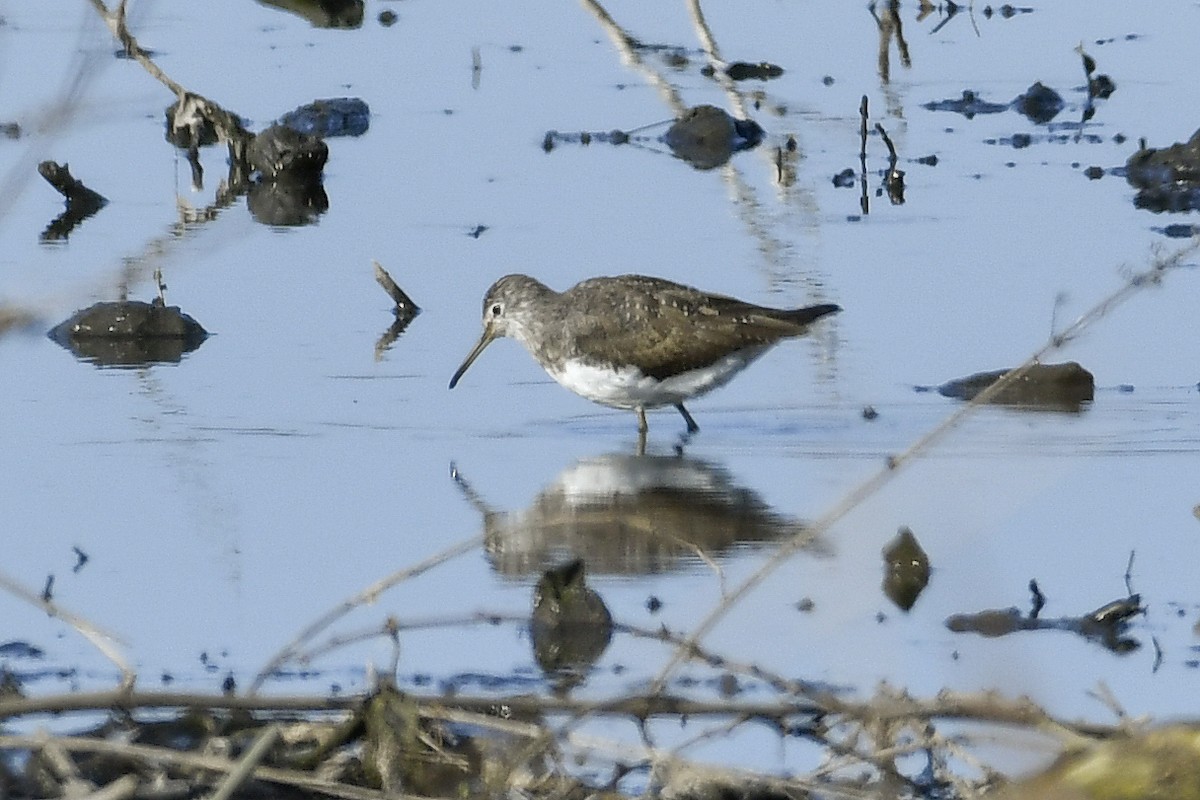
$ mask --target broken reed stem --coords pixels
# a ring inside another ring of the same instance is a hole
[[[277,723],[269,725],[258,735],[250,748],[236,764],[235,768],[228,773],[220,786],[209,800],[230,800],[245,782],[251,778],[254,770],[268,754],[280,736],[280,727]]]
[[[751,105],[739,90],[735,82],[726,71],[727,63],[721,54],[719,46],[705,17],[700,0],[687,0],[686,4],[698,39],[707,59],[708,65],[712,70],[712,77],[723,90],[732,108],[740,119],[750,119],[750,109]]]
[[[422,574],[444,563],[473,550],[482,544],[483,536],[477,535],[448,548],[415,565],[397,571],[342,602],[302,630],[293,641],[280,650],[259,672],[249,687],[248,694],[255,695],[267,678],[295,656],[301,647],[332,624],[360,606],[374,602],[380,594],[402,582]]]
[[[686,111],[687,107],[674,83],[668,80],[656,69],[646,64],[635,46],[636,40],[626,32],[597,0],[582,0],[583,7],[592,14],[615,48],[620,53],[624,63],[642,75],[657,91],[662,100],[666,103],[674,118],[678,118]]]
[[[132,775],[125,775],[86,796],[86,800],[127,800],[136,796],[139,785],[138,779]]]
[[[527,625],[529,621],[528,615],[505,614],[484,612],[400,620],[390,616],[384,622],[365,628],[335,635],[305,651],[297,651],[293,659],[300,663],[308,663],[349,645],[410,631],[487,625],[492,626],[504,623]]]
[[[373,260],[372,264],[376,281],[385,291],[393,301],[396,312],[398,316],[402,314],[413,315],[419,313],[420,309],[412,300],[395,282],[389,274],[378,261]]]
[[[153,77],[164,85],[181,100],[186,92],[183,86],[177,83],[164,73],[151,59],[148,54],[138,43],[136,39],[129,31],[126,24],[126,0],[120,0],[115,11],[110,11],[103,0],[91,0],[93,6],[107,25],[113,35],[121,44],[127,55],[135,60]]]
[[[40,697],[17,697],[0,699],[0,721],[14,718],[45,714],[60,715],[64,713],[121,710],[183,709],[205,711],[217,711],[300,713],[344,712],[356,709],[363,702],[361,697],[294,696],[250,697],[222,694],[207,694],[175,692],[110,690],[102,692],[71,693]]]
[[[52,601],[36,594],[0,571],[0,587],[22,600],[45,611],[48,615],[62,619],[95,647],[101,654],[118,668],[122,675],[120,685],[123,691],[131,690],[137,678],[135,673],[118,649],[119,638],[105,631],[82,617],[68,611]]]
[[[898,159],[897,152],[891,140],[883,126],[876,122],[875,129],[880,135],[888,150],[892,168],[894,167]]]
[[[868,182],[866,150],[867,145],[869,108],[867,95],[863,95],[860,104],[860,184],[861,188],[860,195],[860,209],[863,214],[868,214],[870,209]]]
[[[864,174],[865,172],[866,150],[868,132],[868,99],[867,95],[863,95],[860,104],[860,161],[863,165]]]
[[[663,693],[668,679],[691,651],[731,609],[806,543],[811,535],[819,536],[891,481],[903,466],[922,454],[982,405],[986,404],[1019,380],[1046,355],[1063,347],[1142,288],[1151,285],[1159,285],[1168,270],[1179,267],[1184,257],[1200,249],[1200,236],[1168,255],[1156,257],[1149,268],[1128,277],[1121,287],[1100,301],[1059,334],[1054,335],[1022,364],[1011,370],[956,411],[898,455],[889,456],[883,469],[851,491],[836,505],[807,529],[805,535],[785,541],[770,558],[717,605],[699,624],[693,633],[681,644],[651,684],[651,692]]]
[[[516,696],[455,694],[450,696],[416,697],[422,716],[455,721],[455,714],[494,715],[496,708],[506,708],[514,719],[534,719],[546,714],[609,715],[642,719],[655,716],[728,716],[775,720],[802,715],[818,716],[835,714],[852,720],[879,722],[907,720],[966,720],[1036,727],[1064,739],[1112,736],[1126,729],[1127,723],[1108,725],[1086,722],[1067,722],[1054,717],[1028,699],[1008,699],[993,693],[941,693],[932,699],[917,699],[885,688],[876,692],[876,696],[859,702],[832,698],[827,694],[815,700],[744,701],[696,700],[659,694],[631,694],[603,700],[589,700],[521,694]],[[179,710],[214,712],[277,714],[330,714],[336,716],[354,712],[362,707],[365,697],[291,696],[252,697],[233,695],[149,691],[110,691],[0,700],[0,720],[80,712]]]

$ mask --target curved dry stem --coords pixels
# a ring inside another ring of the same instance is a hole
[[[165,747],[72,736],[55,736],[53,742],[67,752],[84,753],[97,753],[155,763],[219,773],[232,773],[237,767],[236,763],[221,757],[182,752]],[[300,771],[258,766],[251,771],[253,779],[294,787],[345,800],[382,800],[385,796],[382,792],[321,779]],[[42,740],[37,736],[0,735],[0,750],[36,750]],[[414,795],[391,795],[388,800],[426,800]]]
[[[14,697],[0,699],[0,720],[43,714],[60,714],[72,712],[107,711],[115,709],[184,709],[210,711],[221,710],[251,712],[301,712],[305,713],[336,712],[343,713],[357,708],[363,699],[359,697],[346,697],[278,696],[265,698],[195,693],[114,690],[102,692],[72,693],[33,697]]]
[[[626,65],[636,70],[655,88],[674,116],[678,117],[688,108],[675,85],[664,77],[661,72],[647,65],[634,46],[636,40],[626,32],[597,0],[582,0],[582,4],[595,18],[621,56]]]
[[[58,617],[71,626],[121,671],[122,677],[120,684],[122,691],[130,691],[136,680],[136,674],[120,652],[118,646],[123,643],[114,635],[102,629],[80,616],[66,610],[52,601],[39,596],[13,579],[0,572],[0,587],[22,600],[43,610],[52,617]]]
[[[471,613],[402,620],[391,618],[373,626],[332,636],[307,650],[295,653],[294,660],[301,663],[310,663],[341,648],[378,638],[390,637],[405,631],[472,627],[484,625],[490,626],[506,623],[525,625],[530,621],[527,614],[492,613],[480,611]]]
[[[148,54],[138,43],[134,36],[130,33],[126,24],[126,0],[120,0],[115,10],[110,11],[103,0],[91,0],[92,4],[110,30],[112,34],[121,44],[127,55],[135,60],[153,77],[164,85],[178,97],[182,98],[186,91],[183,86],[171,79],[152,61]]]
[[[212,795],[210,800],[230,800],[244,783],[251,778],[254,771],[266,756],[279,738],[280,734],[280,725],[271,723],[256,738],[253,744],[236,764],[235,768],[229,772],[219,788]]]
[[[415,565],[397,571],[348,598],[306,627],[288,644],[277,653],[259,672],[249,687],[248,694],[255,695],[268,677],[286,663],[294,658],[305,645],[329,626],[360,606],[374,602],[380,594],[400,583],[415,577],[477,548],[483,541],[482,535],[477,535],[446,549]]]

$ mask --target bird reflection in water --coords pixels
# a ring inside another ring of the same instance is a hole
[[[486,556],[499,575],[516,579],[534,576],[571,558],[582,558],[591,574],[633,575],[692,570],[740,548],[798,536],[811,536],[803,548],[814,553],[828,553],[827,547],[798,520],[775,512],[754,490],[736,485],[728,471],[721,466],[685,456],[638,456],[621,453],[583,459],[564,470],[525,510],[510,512],[492,509],[456,470],[455,477],[467,499],[483,516]]]

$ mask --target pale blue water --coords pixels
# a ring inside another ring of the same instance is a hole
[[[1018,364],[1049,337],[1059,296],[1058,330],[1172,243],[1153,229],[1196,218],[1139,212],[1123,178],[1085,179],[1083,168],[1121,166],[1143,136],[1159,147],[1192,135],[1199,92],[1187,69],[1200,16],[1195,4],[1045,3],[1011,19],[961,14],[947,23],[900,8],[913,66],[901,67],[893,44],[889,84],[878,77],[876,22],[859,4],[715,3],[703,10],[725,58],[779,63],[782,79],[737,84],[743,104],[768,132],[768,142],[717,170],[698,172],[657,146],[541,146],[544,133],[630,129],[672,116],[655,81],[674,87],[684,102],[734,108],[730,96],[698,71],[704,60],[685,5],[608,4],[609,14],[642,42],[679,47],[691,63],[677,71],[653,50],[627,65],[586,4],[370,3],[362,30],[332,32],[251,2],[135,5],[134,32],[171,77],[261,125],[312,99],[353,95],[372,107],[370,130],[360,139],[333,139],[324,181],[331,208],[311,227],[273,230],[253,222],[242,201],[205,223],[181,226],[179,206],[207,206],[224,171],[224,150],[205,149],[206,188],[194,193],[187,164],[162,138],[163,109],[172,97],[134,62],[113,59],[114,42],[85,3],[4,4],[0,40],[0,121],[19,121],[23,138],[0,142],[0,172],[19,189],[0,208],[0,299],[39,311],[45,329],[96,299],[153,298],[152,269],[163,269],[168,298],[215,334],[179,365],[110,371],[82,363],[38,332],[0,337],[3,573],[37,591],[52,572],[56,601],[121,636],[145,686],[169,671],[180,685],[214,689],[228,672],[244,684],[311,619],[383,576],[484,531],[484,520],[449,475],[452,461],[493,510],[518,515],[580,462],[634,449],[634,415],[595,407],[555,386],[514,342],[493,344],[452,393],[445,384],[478,335],[481,295],[500,274],[523,270],[560,289],[592,275],[641,271],[778,306],[837,301],[846,310],[806,340],[781,345],[723,390],[688,406],[703,429],[685,451],[786,520],[816,520],[958,406],[911,387]],[[1087,693],[1103,681],[1131,714],[1194,715],[1197,532],[1197,280],[1189,266],[1105,317],[1053,360],[1076,359],[1097,375],[1095,406],[1077,416],[984,409],[828,532],[826,554],[800,553],[737,607],[709,638],[711,647],[794,675],[870,692],[880,679],[925,696],[945,687],[1027,694],[1068,716],[1109,717]],[[687,631],[771,552],[750,544],[722,552],[723,579],[696,557],[649,575],[599,571],[594,580],[619,620]],[[338,630],[377,628],[384,619],[528,610],[533,575],[498,574],[482,546],[355,612]],[[1081,614],[1122,595],[1129,552],[1136,551],[1132,580],[1149,610],[1131,629],[1144,647],[1121,658],[1068,633],[1038,632],[991,640],[949,633],[946,615],[1028,603],[1027,582],[1035,577],[1050,600],[1045,616]],[[537,675],[524,631],[505,624],[414,633],[403,640],[400,675]],[[1079,42],[1118,85],[1084,130],[1099,142],[1036,138],[1045,131],[1012,111],[970,119],[921,107],[969,90],[1005,103],[1041,79],[1067,101],[1056,123],[1078,121],[1083,100]],[[43,664],[82,669],[76,679],[39,681],[34,691],[111,684],[116,672],[63,624],[2,593],[0,641],[25,640],[47,650]],[[869,142],[870,214],[861,215],[858,189],[834,188],[833,174],[858,165],[858,101],[863,94],[899,150],[908,190],[900,207],[875,194],[887,152],[875,135]],[[931,584],[910,614],[897,611],[881,593],[882,548],[902,524],[912,528],[934,564]],[[63,203],[31,170],[44,157],[59,161],[112,202],[62,244],[37,241]],[[669,655],[659,647],[617,636],[586,692],[618,692],[654,675]],[[376,258],[425,311],[379,361],[373,346],[393,317],[371,274]],[[323,657],[317,687],[364,688],[366,663],[387,664],[390,646],[380,639]],[[683,423],[672,409],[650,415],[652,453],[670,455]],[[777,186],[773,153],[792,134],[799,146],[794,185]],[[1028,149],[988,143],[1017,133],[1035,134]],[[82,63],[82,91],[54,115]],[[385,7],[401,17],[388,29],[375,20]],[[74,545],[91,557],[76,575]],[[473,89],[472,48],[483,63]]]

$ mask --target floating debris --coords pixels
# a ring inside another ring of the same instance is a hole
[[[379,262],[373,261],[374,274],[377,282],[392,299],[394,304],[393,311],[395,318],[392,324],[375,345],[375,355],[376,361],[380,360],[384,352],[395,342],[421,310],[415,303],[395,282]]]
[[[1098,74],[1096,70],[1097,66],[1094,58],[1084,51],[1081,44],[1076,48],[1076,52],[1081,56],[1087,82],[1086,90],[1090,101],[1094,99],[1107,99],[1115,91],[1116,87],[1111,77],[1105,74]]]
[[[951,615],[945,622],[947,628],[956,633],[974,633],[991,638],[1008,635],[1019,631],[1054,630],[1073,632],[1102,645],[1113,652],[1122,653],[1132,652],[1140,647],[1140,641],[1123,636],[1131,617],[1146,611],[1140,604],[1140,594],[1132,595],[1103,605],[1089,613],[1076,617],[1063,617],[1051,619],[1041,619],[1034,616],[1024,616],[1017,608],[993,609],[972,613]]]
[[[8,658],[29,659],[35,660],[44,658],[45,654],[44,650],[25,641],[21,640],[13,640],[0,643],[0,657]]]
[[[193,97],[188,97],[181,101],[176,101],[165,109],[165,139],[176,147],[186,150],[216,144],[220,139],[218,128],[211,115],[203,113],[201,106]],[[248,123],[244,120],[238,119],[239,124],[243,127]]]
[[[83,221],[96,213],[108,203],[107,199],[87,186],[71,175],[67,164],[60,164],[47,160],[38,164],[38,172],[49,184],[65,198],[66,208],[60,216],[51,222],[41,236],[41,241],[56,241],[66,239],[74,228]]]
[[[974,90],[964,90],[961,97],[924,103],[921,107],[933,111],[948,111],[961,114],[969,119],[977,115],[994,114],[1012,109],[1026,117],[1036,124],[1047,124],[1063,110],[1065,103],[1061,95],[1055,90],[1037,81],[1023,93],[1007,103],[984,101]]]
[[[961,114],[968,119],[972,119],[975,115],[1000,113],[1009,109],[1010,103],[995,103],[982,100],[973,90],[963,90],[961,98],[927,102],[921,106],[930,111],[948,111]]]
[[[63,195],[68,205],[75,205],[97,209],[107,204],[108,200],[98,193],[92,190],[71,175],[67,164],[61,164],[51,161],[44,161],[38,164],[38,173],[57,191]]]
[[[990,19],[994,14],[1005,19],[1011,18],[1019,14],[1024,14],[1033,13],[1034,8],[1028,7],[1015,7],[1010,4],[1004,4],[994,9],[990,4],[984,8],[983,13],[984,17]]]
[[[76,557],[76,562],[72,569],[72,572],[77,574],[90,559],[87,553],[77,546],[73,546],[72,551]]]
[[[1153,229],[1170,238],[1187,239],[1200,234],[1200,226],[1177,223],[1158,228]],[[0,323],[0,328],[2,328],[2,323]]]

